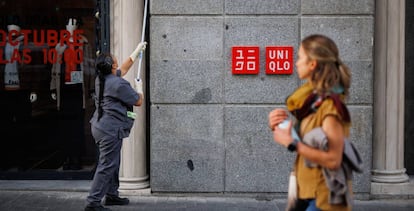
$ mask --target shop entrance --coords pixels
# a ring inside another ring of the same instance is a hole
[[[95,13],[103,4],[98,0],[40,0],[36,1],[16,0],[5,0],[0,6],[0,132],[1,136],[0,159],[0,179],[92,179],[97,155],[97,150],[90,132],[89,120],[94,110],[93,96],[95,73],[94,63],[97,50],[102,50],[101,35],[103,30],[109,30],[100,26],[100,22],[107,13],[100,13],[101,18],[96,18]]]
[[[414,162],[412,162],[414,159],[414,83],[411,82],[414,80],[414,37],[412,36],[414,33],[414,2],[406,0],[406,26],[405,28],[406,32],[405,36],[406,42],[405,48],[406,52],[405,65],[405,131],[405,157],[405,167],[407,168],[407,172],[410,176],[414,175]]]

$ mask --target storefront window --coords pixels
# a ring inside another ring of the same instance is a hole
[[[94,110],[92,95],[94,88],[95,71],[94,64],[98,33],[97,21],[95,14],[99,3],[95,0],[40,0],[36,1],[16,0],[0,1],[0,118],[1,126],[0,179],[29,179],[46,178],[50,179],[81,178],[91,178],[96,159],[96,148],[90,132],[89,120]]]

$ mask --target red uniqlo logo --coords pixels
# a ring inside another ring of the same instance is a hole
[[[236,46],[232,48],[232,73],[235,74],[258,74],[260,70],[259,67],[259,47],[257,46]]]
[[[293,72],[293,47],[291,46],[272,46],[270,47],[266,47],[266,74],[292,74]]]

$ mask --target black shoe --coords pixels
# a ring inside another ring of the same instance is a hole
[[[84,210],[87,211],[111,211],[111,209],[107,208],[104,207],[100,205],[101,206],[86,206]]]
[[[125,205],[129,204],[129,199],[127,198],[122,198],[118,196],[108,196],[108,194],[105,198],[105,200],[104,204],[109,206],[112,205]]]

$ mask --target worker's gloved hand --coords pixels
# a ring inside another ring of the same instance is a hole
[[[146,49],[147,42],[140,42],[137,46],[135,50],[134,50],[130,56],[130,57],[133,62],[138,58],[140,53]]]
[[[143,86],[142,79],[136,79],[138,78],[134,79],[135,85],[135,89],[137,92],[138,93],[143,95]]]

